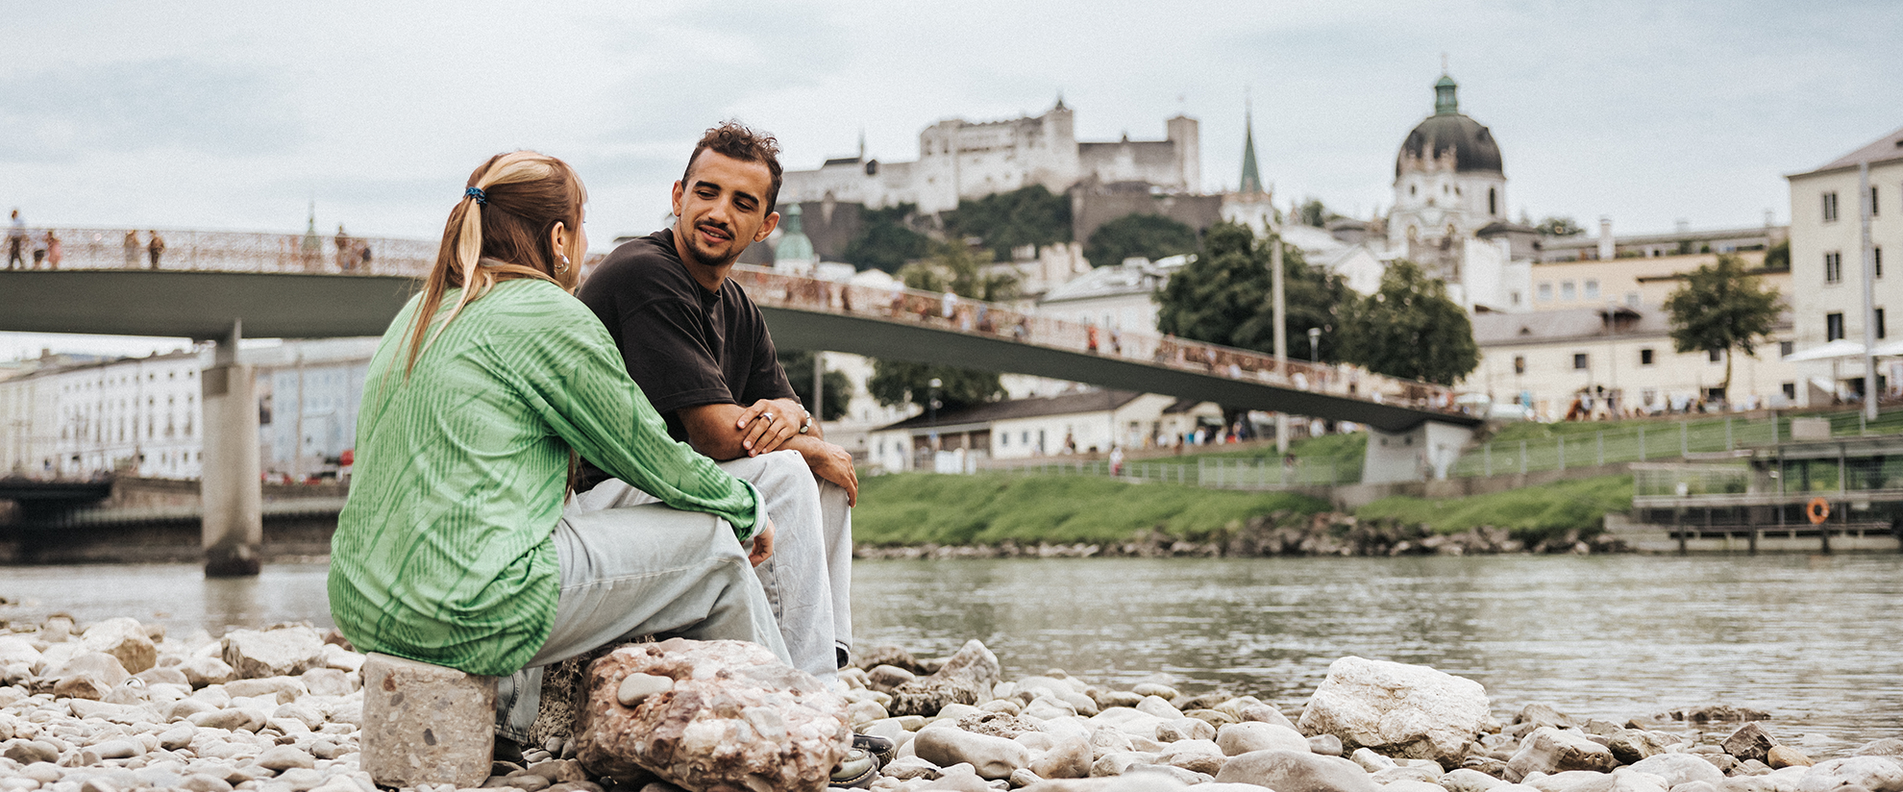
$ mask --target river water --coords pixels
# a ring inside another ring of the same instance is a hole
[[[859,645],[898,644],[924,656],[948,653],[974,637],[997,653],[1009,678],[1059,668],[1093,682],[1124,684],[1156,676],[1192,693],[1212,689],[1256,695],[1290,712],[1300,707],[1337,657],[1351,655],[1427,665],[1482,682],[1503,721],[1527,703],[1546,702],[1568,713],[1618,720],[1718,702],[1770,711],[1772,734],[1819,757],[1880,737],[1903,735],[1902,555],[1647,556],[1287,559],[1029,559],[859,562],[854,594]],[[269,565],[258,579],[207,581],[191,565],[0,567],[0,619],[34,621],[65,611],[84,622],[120,615],[212,632],[300,619],[329,627],[322,564]]]

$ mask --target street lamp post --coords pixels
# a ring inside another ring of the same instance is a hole
[[[927,406],[928,412],[929,434],[928,450],[935,454],[939,446],[939,438],[936,421],[936,411],[939,405],[939,391],[943,384],[941,379],[935,377],[928,382],[929,388]]]

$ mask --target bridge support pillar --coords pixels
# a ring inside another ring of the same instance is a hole
[[[255,576],[260,571],[262,538],[259,424],[253,369],[237,361],[242,322],[236,320],[226,336],[217,340],[213,365],[202,372],[203,454],[201,469],[202,527],[201,537],[205,555],[205,574],[209,577]]]
[[[1363,483],[1386,483],[1408,481],[1445,480],[1464,447],[1472,438],[1473,430],[1468,427],[1428,420],[1408,430],[1392,433],[1370,427],[1367,448],[1364,460]]]

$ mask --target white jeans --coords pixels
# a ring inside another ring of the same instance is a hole
[[[792,662],[773,619],[773,611],[755,575],[750,572],[746,552],[725,520],[703,513],[681,511],[657,504],[565,513],[553,533],[560,566],[560,591],[552,630],[545,644],[522,671],[498,679],[498,731],[518,743],[526,739],[539,709],[542,668],[620,640],[658,634],[706,640],[727,639],[758,642],[786,662]]]
[[[811,673],[833,686],[842,655],[849,656],[852,642],[850,592],[852,542],[847,494],[843,488],[815,477],[798,451],[786,450],[718,463],[725,472],[754,484],[766,499],[768,512],[775,525],[774,556],[755,569],[794,667]],[[613,478],[576,497],[567,510],[572,515],[656,502],[652,496]]]

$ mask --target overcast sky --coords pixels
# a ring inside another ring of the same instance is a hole
[[[470,170],[494,152],[533,147],[574,163],[591,190],[589,230],[599,249],[616,235],[653,231],[667,211],[667,194],[700,130],[731,116],[779,135],[790,170],[854,152],[863,133],[868,156],[893,162],[917,158],[917,133],[939,119],[995,120],[1042,113],[1062,94],[1082,140],[1162,139],[1164,118],[1181,112],[1201,120],[1203,189],[1233,187],[1239,178],[1245,92],[1253,96],[1256,147],[1263,173],[1284,200],[1311,196],[1359,217],[1391,202],[1393,159],[1403,136],[1431,110],[1444,53],[1464,112],[1490,127],[1503,152],[1512,214],[1569,215],[1590,226],[1603,214],[1622,232],[1753,225],[1790,216],[1785,174],[1811,169],[1903,125],[1902,3],[1606,0],[1594,2],[872,2],[684,3],[78,2],[0,1],[8,42],[0,61],[0,207],[19,207],[30,224],[302,231],[312,201],[320,231],[434,239]],[[44,339],[0,336],[0,359],[38,348]]]

